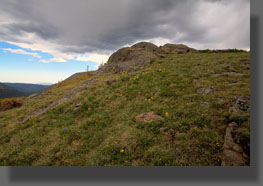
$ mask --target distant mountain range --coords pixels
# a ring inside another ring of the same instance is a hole
[[[42,92],[50,87],[50,85],[29,84],[25,83],[0,83],[0,98],[7,98],[12,97],[27,96],[36,93],[40,93]]]

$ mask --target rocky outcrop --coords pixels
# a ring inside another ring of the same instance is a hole
[[[147,42],[141,42],[137,43],[133,45],[132,44],[132,48],[142,49],[145,50],[152,51],[153,52],[158,51],[158,47],[155,45],[151,43]]]
[[[188,53],[189,52],[194,53],[198,51],[192,48],[189,48],[188,46],[181,44],[165,44],[165,45],[160,47],[160,49],[166,53],[170,53],[174,51],[176,51],[180,54]]]
[[[180,45],[172,44],[167,44],[163,46],[159,47],[151,43],[147,42],[139,42],[141,43],[137,43],[130,47],[126,47],[121,49],[117,51],[111,55],[108,61],[103,67],[99,69],[100,73],[105,73],[109,72],[118,73],[125,71],[131,72],[132,71],[142,70],[146,68],[148,64],[149,64],[155,59],[159,57],[164,58],[166,53],[167,54],[171,52],[176,51],[179,53],[196,52],[197,52],[197,50],[187,47],[189,46],[178,44]]]
[[[144,69],[148,63],[149,65],[150,63],[153,59],[157,58],[157,55],[152,52],[152,51],[145,48],[127,47],[119,50],[111,55],[106,65],[100,70],[104,72],[108,72],[119,73],[125,71],[134,71],[142,69]]]

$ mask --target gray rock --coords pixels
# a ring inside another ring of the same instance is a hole
[[[117,81],[115,80],[107,80],[106,83],[107,85],[111,85]]]
[[[238,144],[235,144],[232,148],[233,150],[240,153],[243,152],[243,148]]]
[[[217,74],[213,74],[214,77],[228,76],[235,76],[236,77],[243,76],[243,74],[242,73],[230,72],[222,72],[224,73]]]
[[[160,132],[164,132],[168,130],[168,128],[166,127],[162,128],[160,128]]]
[[[197,88],[197,92],[203,94],[205,96],[206,96],[211,93],[217,90],[218,89],[214,86],[208,86],[206,87],[199,87]]]
[[[246,162],[242,155],[242,154],[239,153],[229,149],[225,149],[224,151],[223,149],[223,156],[224,154],[222,161],[222,166],[244,166]]]
[[[238,96],[234,97],[231,101],[231,107],[229,108],[229,112],[231,113],[239,111],[248,111],[250,108],[250,98],[247,96]]]
[[[247,66],[245,65],[250,65],[250,61],[248,60],[241,60],[240,63],[242,65]]]
[[[231,127],[227,127],[225,137],[224,146],[223,144],[223,149],[231,149],[235,144],[231,134]]]
[[[206,107],[206,108],[210,106],[212,104],[209,102],[201,102],[201,106]]]

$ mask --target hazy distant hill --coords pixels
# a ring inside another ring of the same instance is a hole
[[[3,83],[6,85],[19,91],[24,92],[29,94],[38,93],[39,93],[47,89],[48,88],[50,87],[46,85],[31,84],[21,83]]]
[[[0,83],[0,98],[15,97],[24,96],[25,94],[26,93],[17,90],[2,83]]]
[[[0,86],[0,98],[15,97],[23,96],[27,96],[31,94],[38,93],[40,93],[49,88],[51,86],[43,85],[34,84],[18,83],[1,83]]]

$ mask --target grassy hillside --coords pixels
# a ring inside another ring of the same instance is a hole
[[[222,52],[214,53],[207,51],[195,53],[179,54],[175,51],[165,54],[153,60],[145,70],[129,72],[124,71],[120,73],[87,73],[76,79],[62,82],[34,98],[26,99],[26,103],[22,107],[0,112],[0,165],[94,165],[151,166],[156,165],[160,166],[171,165],[180,166],[221,165],[225,132],[228,124],[234,121],[239,125],[239,134],[249,140],[250,132],[249,112],[232,115],[229,111],[234,96],[250,96],[250,74],[249,67],[242,65],[241,61],[249,60],[250,52]],[[76,92],[60,105],[22,123],[23,119],[35,111],[45,107],[62,98],[70,91],[82,85],[92,77],[92,83],[81,91]],[[136,116],[143,113],[152,111],[163,118],[149,123],[136,121]],[[212,87],[216,87],[210,94],[204,95],[198,91],[203,87]]]

